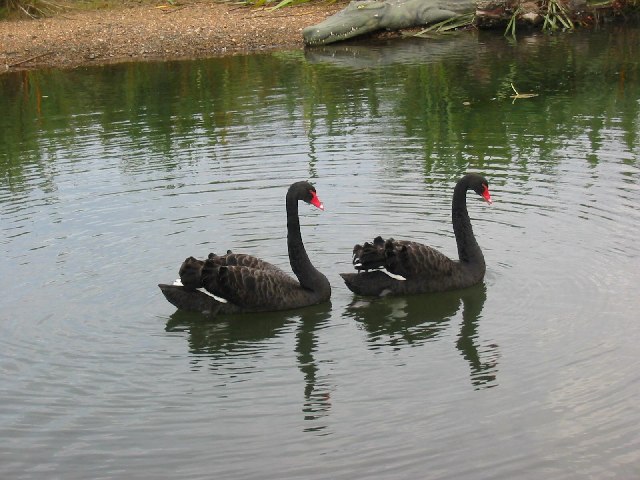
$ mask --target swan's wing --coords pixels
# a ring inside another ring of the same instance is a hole
[[[293,296],[298,294],[301,289],[299,283],[279,270],[275,271],[268,269],[257,269],[244,266],[218,266],[206,261],[202,271],[202,283],[206,290],[242,308],[251,309],[279,309]]]
[[[341,273],[340,275],[343,279],[347,287],[353,292],[360,295],[369,296],[381,296],[392,291],[393,285],[401,283],[388,275],[377,269],[372,271],[353,273]]]
[[[244,267],[256,270],[262,270],[270,272],[274,275],[289,278],[286,273],[274,265],[270,263],[253,256],[245,254],[234,254],[230,252],[228,254],[220,256],[210,253],[207,260],[200,260],[193,257],[188,257],[182,264],[179,270],[179,275],[182,285],[189,290],[200,288],[203,286],[201,277],[203,268],[205,261],[210,263],[210,268],[214,266],[219,267],[231,266]]]
[[[454,272],[455,266],[455,262],[445,255],[433,248],[416,242],[408,241],[398,241],[390,240],[385,243],[385,255],[386,259],[385,264],[387,270],[397,275],[401,275],[407,278],[428,277],[433,278],[450,276]]]
[[[445,255],[430,247],[416,242],[390,239],[385,241],[380,237],[376,237],[373,242],[355,246],[353,253],[353,263],[357,270],[385,269],[392,274],[401,276],[405,278],[449,276],[453,271],[455,263]]]
[[[208,294],[203,293],[202,289],[194,290],[188,290],[179,285],[159,284],[159,286],[166,299],[177,308],[189,311],[196,311],[214,315],[218,313],[226,304],[220,302]]]
[[[226,255],[218,256],[210,253],[208,259],[213,261],[214,264],[220,266],[235,266],[246,267],[258,270],[266,270],[286,276],[288,276],[286,273],[276,266],[255,256],[244,254],[235,254],[229,251]]]

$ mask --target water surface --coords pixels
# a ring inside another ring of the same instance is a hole
[[[395,478],[634,478],[640,475],[638,339],[640,199],[640,30],[628,27],[568,35],[521,37],[516,44],[486,32],[428,41],[403,40],[373,45],[359,43],[307,51],[231,57],[192,62],[135,64],[66,71],[40,71],[0,76],[0,219],[1,223],[0,416],[2,478],[240,478]],[[311,179],[327,211],[301,206],[302,233],[309,256],[334,286],[331,303],[300,310],[211,319],[173,309],[155,285],[173,280],[184,257],[231,250],[256,254],[288,270],[284,195],[290,182]],[[484,283],[464,291],[373,300],[357,297],[344,288],[338,273],[351,270],[351,246],[379,235],[423,241],[454,257],[456,250],[449,215],[453,184],[466,171],[482,172],[489,180],[494,202],[491,208],[469,194],[469,211],[489,268]],[[539,95],[531,99],[513,99],[512,83],[519,91]]]

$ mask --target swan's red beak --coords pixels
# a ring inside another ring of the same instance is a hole
[[[482,196],[486,202],[490,205],[492,204],[492,201],[490,193],[487,185],[483,185],[484,189],[483,188]]]
[[[324,205],[317,196],[316,192],[312,191],[310,191],[312,198],[310,202],[312,205],[321,210],[324,211]]]

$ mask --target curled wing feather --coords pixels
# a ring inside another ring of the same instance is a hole
[[[416,242],[390,239],[384,240],[378,236],[373,242],[354,246],[353,261],[356,270],[367,270],[379,268],[383,268],[396,275],[400,275],[406,278],[450,276],[455,268],[455,262],[445,255],[430,247]]]

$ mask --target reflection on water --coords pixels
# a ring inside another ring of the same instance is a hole
[[[461,298],[460,294],[448,292],[441,295],[421,295],[402,297],[388,297],[372,299],[359,298],[349,307],[348,312],[354,319],[362,323],[368,334],[368,341],[372,349],[378,349],[382,346],[387,345],[393,348],[418,345],[430,340],[436,339],[443,330],[447,328],[448,321],[457,313],[460,306]]]
[[[166,332],[188,332],[189,352],[193,354],[192,359],[193,368],[201,368],[203,360],[214,371],[218,371],[233,364],[233,360],[237,357],[258,357],[265,340],[272,339],[280,335],[288,319],[280,315],[267,315],[248,321],[242,318],[234,319],[221,318],[207,321],[207,318],[197,314],[177,310],[171,316],[165,327]],[[243,373],[235,371],[234,376]]]
[[[304,402],[302,410],[305,421],[312,422],[311,426],[305,426],[305,431],[323,434],[328,425],[322,419],[329,414],[331,403],[331,386],[326,379],[319,375],[319,367],[314,355],[318,348],[318,330],[326,328],[330,317],[330,309],[325,305],[307,309],[300,313],[299,325],[296,331],[296,350],[299,369],[304,377]]]
[[[432,41],[354,42],[347,46],[190,62],[132,64],[62,72],[53,70],[0,75],[0,250],[3,255],[0,309],[0,427],[6,440],[0,453],[0,478],[57,478],[382,478],[486,478],[635,478],[640,462],[636,407],[640,384],[638,347],[640,199],[640,29],[614,26],[597,31],[523,37],[514,43],[484,31]],[[333,283],[332,303],[295,311],[212,319],[174,311],[155,286],[176,278],[176,265],[193,252],[253,252],[288,271],[282,193],[291,182],[311,177],[327,207],[323,214],[311,212],[301,219],[305,246],[314,264]],[[483,285],[465,291],[372,300],[353,296],[343,285],[338,273],[350,269],[353,243],[377,236],[419,240],[455,257],[450,211],[452,185],[466,171],[482,172],[490,181],[494,203],[490,209],[470,201],[469,212],[488,266]],[[519,91],[537,93],[538,97],[512,102],[512,82]]]
[[[489,388],[496,385],[497,365],[499,354],[498,345],[494,343],[484,343],[478,346],[478,327],[486,297],[486,288],[484,283],[477,288],[469,289],[462,295],[463,308],[462,315],[463,319],[456,346],[462,355],[469,364],[471,381],[476,388]]]
[[[223,382],[245,381],[248,375],[259,375],[265,367],[260,361],[263,352],[274,347],[270,341],[287,333],[287,326],[295,324],[296,352],[298,367],[304,378],[304,400],[302,411],[306,421],[312,422],[311,426],[305,426],[304,431],[321,434],[328,426],[320,420],[328,414],[331,404],[331,387],[326,380],[318,375],[319,368],[313,354],[318,350],[317,331],[326,327],[330,318],[331,304],[326,303],[299,310],[289,315],[278,312],[257,315],[240,315],[212,319],[197,313],[178,311],[172,314],[165,327],[167,332],[187,332],[192,369],[199,369],[204,361],[210,370],[219,376],[224,377]]]
[[[491,342],[478,347],[478,327],[486,297],[486,287],[484,283],[474,287],[458,291],[423,295],[369,299],[358,299],[348,307],[346,314],[362,324],[367,332],[369,345],[372,350],[377,350],[384,346],[388,346],[394,349],[421,345],[426,342],[438,339],[449,329],[462,304],[462,321],[455,346],[469,365],[471,382],[477,388],[489,388],[496,385],[498,346]]]
[[[427,64],[444,60],[451,61],[470,54],[477,54],[479,45],[477,37],[466,32],[458,32],[455,38],[448,36],[433,39],[427,42],[420,38],[406,38],[401,40],[381,41],[373,45],[366,43],[340,43],[314,47],[305,50],[305,59],[311,63],[325,64],[353,71],[363,69],[382,67],[397,64]],[[487,37],[488,41],[500,41],[495,37]]]

